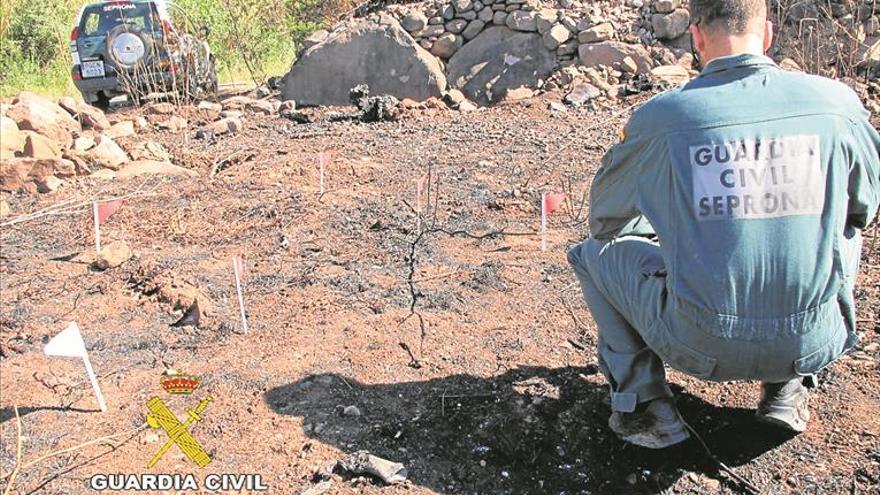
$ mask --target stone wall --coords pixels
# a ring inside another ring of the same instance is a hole
[[[447,79],[430,91],[460,90],[469,98],[481,104],[489,104],[504,98],[508,91],[522,87],[541,88],[551,75],[573,65],[596,69],[616,80],[647,74],[676,81],[685,80],[693,61],[688,30],[690,15],[683,0],[611,0],[594,2],[571,0],[425,0],[400,4],[386,4],[383,10],[335,25],[329,32],[317,32],[307,40],[301,63],[310,69],[298,71],[315,87],[320,78],[333,85],[332,78],[305,74],[318,71],[344,75],[346,68],[331,66],[336,57],[320,56],[320,51],[330,52],[329,45],[343,37],[339,34],[354,25],[363,31],[365,22],[380,25],[398,40],[402,31],[417,49],[418,65],[434,65],[428,58],[434,58]],[[880,49],[876,40],[880,30],[875,0],[824,0],[831,6],[825,16],[831,25],[850,25],[863,42],[863,66],[876,67]],[[806,5],[815,7],[804,11],[803,15],[823,15],[819,0],[775,0],[773,16],[785,16],[784,24],[791,25],[791,19]],[[419,93],[406,82],[395,81],[389,94],[410,98]],[[396,67],[388,74],[370,74],[374,87],[388,77],[400,78],[400,69]],[[362,49],[362,42],[347,40],[351,47],[348,63],[360,53],[373,53]],[[603,92],[613,98],[618,88],[611,83]],[[338,103],[340,96],[331,102],[313,98],[308,104]],[[287,84],[303,84],[290,76],[296,69],[286,79]],[[349,89],[340,87],[335,93],[343,95]],[[291,96],[302,92],[285,90]],[[321,64],[312,63],[319,58],[326,61]],[[368,64],[366,71],[380,66]],[[776,52],[779,61],[786,55]],[[784,9],[779,2],[788,2]]]

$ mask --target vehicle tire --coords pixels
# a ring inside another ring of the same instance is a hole
[[[89,102],[89,104],[105,112],[110,109],[110,98],[103,93],[101,92],[96,94],[96,100]]]
[[[110,30],[107,36],[107,51],[112,63],[120,70],[129,71],[149,63],[153,57],[153,39],[144,33],[140,27],[126,24],[122,24]]]

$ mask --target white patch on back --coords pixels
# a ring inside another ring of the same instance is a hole
[[[819,135],[796,135],[773,138],[734,140],[718,143],[690,146],[689,151],[693,182],[693,206],[696,217],[700,220],[749,219],[777,218],[798,215],[819,215],[823,211],[825,195],[825,182],[820,163]]]

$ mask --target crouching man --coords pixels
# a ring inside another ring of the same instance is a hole
[[[756,415],[762,420],[799,433],[806,428],[809,378],[856,344],[853,290],[861,247],[861,232],[874,218],[880,192],[880,138],[854,92],[830,79],[783,71],[764,55],[771,43],[772,29],[763,0],[691,0],[693,46],[705,65],[700,75],[685,86],[654,97],[631,116],[622,140],[607,153],[591,187],[591,237],[567,254],[599,330],[598,356],[611,388],[611,429],[626,442],[650,448],[665,448],[689,437],[665,379],[664,364],[693,376],[712,381],[760,380],[764,387]]]

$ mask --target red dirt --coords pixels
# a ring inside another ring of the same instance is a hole
[[[9,474],[15,463],[17,405],[24,425],[23,462],[109,434],[122,436],[45,460],[18,472],[12,493],[89,493],[88,478],[95,473],[193,473],[200,482],[207,473],[260,473],[271,493],[299,493],[315,485],[321,465],[361,449],[407,465],[410,481],[398,487],[336,471],[328,494],[465,494],[744,493],[742,486],[716,467],[696,441],[659,453],[625,446],[607,429],[607,389],[595,363],[596,329],[563,256],[565,248],[586,236],[586,207],[553,215],[545,253],[535,232],[541,189],[571,187],[579,205],[605,149],[612,144],[628,113],[585,109],[552,116],[541,99],[465,114],[434,110],[412,111],[399,123],[364,124],[350,121],[298,125],[277,117],[248,116],[243,133],[211,143],[191,139],[193,128],[181,134],[155,132],[145,136],[169,146],[177,164],[199,171],[200,178],[100,183],[89,179],[51,195],[9,197],[14,216],[69,200],[84,202],[76,211],[2,228],[0,359],[0,470]],[[766,493],[880,493],[880,349],[880,252],[873,227],[867,233],[858,291],[861,343],[853,353],[822,372],[808,432],[794,438],[761,428],[752,418],[758,387],[753,383],[707,383],[671,372],[682,412],[717,457]],[[145,465],[166,439],[165,432],[148,429],[126,434],[143,424],[149,397],[170,398],[158,385],[166,366],[202,377],[201,389],[168,403],[179,419],[208,393],[216,399],[190,431],[214,459],[201,471],[174,446],[152,471]],[[84,262],[60,258],[93,250],[89,198],[128,194],[137,188],[141,193],[103,226],[105,241],[125,239],[137,257],[118,268],[96,273]],[[110,409],[99,413],[79,361],[42,356],[42,344],[70,321],[80,324]],[[187,282],[211,297],[212,310],[202,327],[169,328],[183,313],[148,287],[150,281],[168,290]],[[231,269],[232,255],[243,254],[249,273],[244,289],[251,333],[242,335]],[[431,167],[432,197],[421,237],[415,231],[415,179]],[[328,192],[319,197],[316,153],[328,147],[338,152],[327,174]],[[249,156],[208,177],[215,162]],[[359,417],[341,413],[350,404],[361,410]]]

